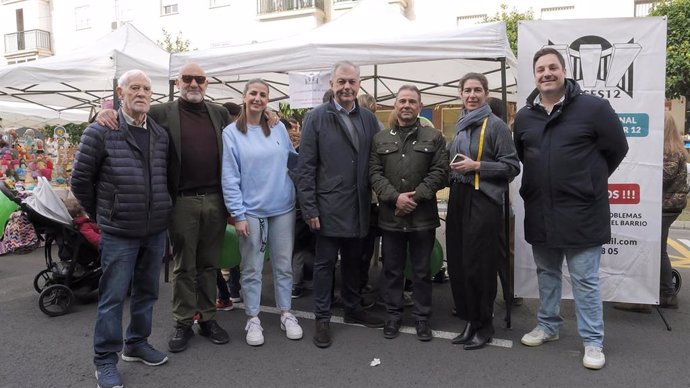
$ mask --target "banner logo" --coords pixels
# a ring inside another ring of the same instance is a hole
[[[308,85],[318,85],[319,83],[319,77],[322,75],[318,72],[307,72],[309,73],[305,73],[304,78],[305,84]]]
[[[596,95],[605,98],[621,98],[624,93],[632,99],[634,90],[633,84],[634,62],[641,51],[642,47],[632,39],[626,43],[611,43],[602,37],[591,35],[587,35],[574,40],[570,45],[564,44],[557,44],[549,40],[548,45],[544,46],[553,48],[560,52],[566,60],[566,70],[580,85],[584,92]]]

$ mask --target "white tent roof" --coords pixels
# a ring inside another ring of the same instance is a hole
[[[154,99],[164,99],[169,92],[168,81],[168,71],[169,53],[162,49],[132,25],[128,24],[85,46],[73,51],[34,61],[0,67],[0,101],[29,102],[43,106],[47,110],[83,109],[87,111],[94,106],[99,106],[101,98],[112,97],[114,80],[127,71],[133,69],[140,69],[147,73],[153,81]]]
[[[183,64],[190,62],[198,63],[212,79],[207,95],[216,100],[238,100],[246,80],[256,77],[264,78],[275,88],[271,93],[271,100],[287,97],[288,82],[287,71],[313,71],[326,70],[339,60],[347,59],[361,67],[362,90],[377,97],[380,103],[391,104],[394,92],[404,83],[415,83],[423,92],[422,100],[426,106],[457,101],[457,80],[464,74],[471,71],[486,73],[491,88],[501,88],[501,59],[505,59],[508,68],[507,83],[514,93],[515,76],[512,70],[518,65],[508,43],[504,22],[486,23],[466,28],[438,29],[412,22],[388,5],[386,0],[364,0],[349,12],[333,21],[308,32],[279,40],[260,43],[172,54],[170,64],[170,78],[174,80]]]
[[[46,108],[35,104],[10,102],[0,101],[0,127],[6,128],[19,127],[41,128],[47,125],[63,125],[72,122],[78,123],[89,121],[89,112],[84,110],[78,110],[74,109],[58,111],[56,108],[52,109]]]

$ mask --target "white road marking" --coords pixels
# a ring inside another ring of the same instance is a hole
[[[690,240],[686,239],[678,239],[678,241],[682,242],[686,247],[690,248]]]
[[[443,339],[451,340],[461,333],[450,332],[446,331],[432,330],[433,337]],[[487,345],[498,347],[509,348],[513,348],[513,341],[504,339],[493,338],[491,343]],[[290,311],[298,318],[313,320],[315,319],[315,315],[310,312],[295,310]],[[280,314],[281,310],[275,307],[264,306],[260,306],[260,311],[265,313]],[[363,325],[345,323],[343,317],[333,315],[331,318],[332,323],[342,324],[363,327]],[[416,335],[416,328],[409,326],[403,326],[399,329],[401,333]],[[240,309],[244,309],[244,303],[235,303],[234,306]]]

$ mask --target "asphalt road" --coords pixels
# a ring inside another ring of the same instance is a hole
[[[520,337],[534,326],[537,300],[526,300],[522,306],[513,308],[513,328],[507,330],[503,321],[505,307],[501,300],[496,302],[496,344],[479,351],[465,351],[448,340],[462,329],[462,322],[450,315],[451,301],[449,284],[434,284],[434,315],[431,322],[437,338],[427,344],[415,339],[412,319],[407,315],[405,322],[408,332],[393,340],[384,339],[380,330],[333,322],[334,345],[327,349],[318,349],[312,344],[311,295],[307,294],[293,303],[305,332],[305,338],[300,341],[289,341],[280,330],[278,315],[272,312],[273,294],[269,275],[265,276],[263,305],[267,307],[261,315],[266,343],[257,349],[244,343],[245,316],[241,308],[217,314],[219,323],[229,331],[232,341],[227,345],[213,345],[205,337],[195,336],[185,352],[172,355],[166,365],[152,368],[139,363],[119,362],[126,387],[220,387],[231,386],[284,387],[584,387],[690,387],[690,370],[687,357],[690,346],[690,270],[683,260],[690,262],[690,246],[685,246],[681,240],[690,240],[690,231],[673,230],[672,237],[682,248],[671,253],[687,284],[680,290],[680,310],[662,310],[673,331],[667,331],[659,314],[637,314],[615,310],[610,303],[605,303],[606,345],[607,366],[599,371],[586,370],[581,364],[582,346],[576,330],[573,303],[564,300],[562,313],[566,320],[560,339],[537,348],[528,348],[519,343]],[[38,295],[32,287],[33,277],[45,267],[42,248],[26,255],[0,256],[0,387],[95,387],[92,345],[95,304],[76,304],[69,314],[51,319],[38,309]],[[162,281],[160,299],[156,306],[151,343],[163,350],[173,329],[170,300],[172,287]],[[334,322],[341,322],[342,310],[335,309]],[[374,357],[380,359],[380,366],[369,366]],[[371,311],[382,315],[383,309],[377,305]]]

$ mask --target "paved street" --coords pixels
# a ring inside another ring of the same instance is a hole
[[[496,301],[496,345],[477,351],[465,351],[449,341],[461,328],[462,322],[450,315],[451,303],[449,284],[434,284],[434,316],[432,322],[437,337],[429,343],[421,343],[411,334],[403,334],[395,340],[385,340],[379,330],[338,323],[333,323],[334,345],[328,349],[317,349],[312,343],[311,294],[295,301],[294,305],[306,333],[302,341],[289,341],[280,330],[278,315],[269,307],[261,314],[266,342],[262,347],[251,348],[244,341],[244,315],[241,307],[229,312],[219,312],[218,321],[231,333],[231,344],[218,346],[197,335],[193,338],[187,351],[172,355],[166,366],[148,367],[142,364],[120,362],[119,366],[127,387],[219,387],[227,386],[378,387],[410,386],[455,387],[690,387],[690,370],[687,359],[690,336],[690,230],[672,230],[672,257],[687,283],[680,293],[680,310],[662,310],[673,330],[667,331],[658,313],[638,314],[618,311],[605,304],[607,366],[601,371],[589,371],[581,366],[582,348],[576,329],[572,301],[564,301],[563,312],[566,322],[559,341],[536,348],[528,348],[519,343],[520,337],[535,325],[536,300],[529,300],[513,310],[513,329],[506,329],[502,319],[505,309],[502,301]],[[33,277],[44,268],[43,251],[39,249],[29,254],[0,257],[0,320],[3,324],[0,334],[0,387],[95,387],[92,342],[95,304],[76,304],[68,315],[52,318],[45,315],[37,308],[38,295],[32,287]],[[172,329],[170,284],[162,283],[160,299],[156,307],[151,343],[163,350]],[[272,282],[266,275],[263,306],[273,306]],[[414,333],[413,322],[408,314],[405,321],[408,333]],[[334,322],[341,322],[342,311],[336,308]],[[382,363],[375,367],[369,365],[375,357]],[[377,305],[372,311],[381,314],[383,309]]]

